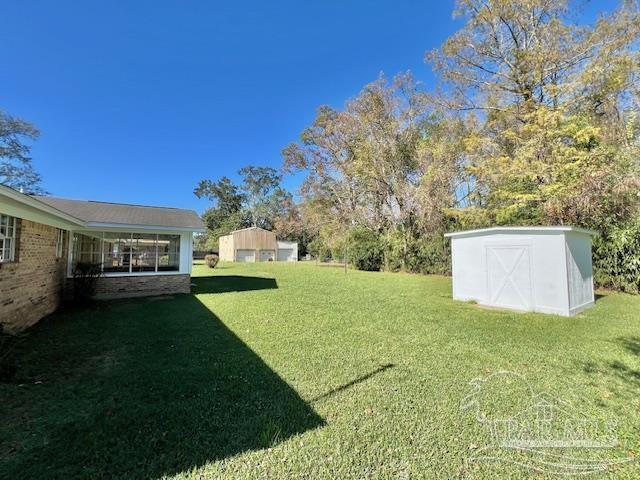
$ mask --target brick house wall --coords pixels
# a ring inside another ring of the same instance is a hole
[[[16,241],[14,262],[0,264],[0,322],[5,330],[12,332],[18,332],[34,324],[42,318],[57,309],[61,301],[65,278],[69,233],[65,232],[65,239],[61,258],[56,258],[56,246],[58,235],[57,228],[22,219],[16,219]]]
[[[163,275],[116,276],[104,276],[98,279],[95,298],[100,299],[125,298],[164,295],[182,293],[190,293],[191,289],[191,278],[189,274],[174,274],[168,275]]]

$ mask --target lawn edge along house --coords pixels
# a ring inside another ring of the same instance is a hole
[[[70,290],[70,281],[75,263],[80,261],[100,264],[103,273],[97,284],[96,297],[101,299],[159,295],[190,292],[192,261],[192,238],[194,232],[205,232],[205,226],[194,211],[172,208],[122,204],[26,195],[0,184],[0,322],[5,330],[17,332],[33,324],[59,306],[65,290]]]

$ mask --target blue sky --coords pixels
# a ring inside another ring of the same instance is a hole
[[[235,177],[238,169],[248,164],[281,167],[280,150],[312,122],[316,108],[323,103],[339,107],[382,71],[389,76],[410,69],[428,88],[435,81],[423,53],[438,46],[461,25],[452,19],[453,0],[431,1],[406,0],[204,1],[97,1],[78,2],[60,1],[5,2],[2,8],[0,87],[0,108],[34,123],[42,132],[33,149],[34,165],[43,176],[45,188],[56,196],[181,207],[203,211],[208,204],[191,193],[199,178]],[[589,10],[609,8],[616,3],[612,0],[598,0]],[[301,179],[287,176],[285,185],[294,192]]]

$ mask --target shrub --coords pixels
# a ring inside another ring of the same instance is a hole
[[[425,274],[432,274],[449,275],[451,271],[451,246],[450,241],[445,238],[443,234],[435,235],[421,238],[417,250],[416,257],[419,268],[411,271],[416,271]]]
[[[215,268],[217,265],[219,261],[219,256],[216,254],[206,254],[204,258],[205,264],[210,268]]]
[[[349,263],[359,270],[372,271],[379,271],[383,265],[384,257],[384,244],[380,236],[375,232],[363,227],[356,227],[349,232],[348,239],[347,255]]]
[[[610,232],[594,239],[593,249],[594,271],[594,279],[597,286],[625,291],[631,293],[638,293],[640,289],[640,217],[634,221],[622,226],[613,228]]]
[[[95,294],[97,282],[102,274],[101,268],[101,264],[97,263],[81,262],[77,262],[72,270],[73,280],[73,302],[79,304],[85,304],[89,303]]]
[[[326,245],[321,237],[315,237],[308,245],[308,250],[312,257],[322,262],[331,260],[332,256],[330,248]]]
[[[451,261],[450,252],[450,244],[441,233],[405,239],[400,232],[396,232],[388,237],[385,253],[385,269],[392,271],[404,270],[415,273],[432,274],[449,274]]]

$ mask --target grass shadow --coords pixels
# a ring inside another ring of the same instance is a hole
[[[598,293],[594,293],[594,302],[597,302],[604,298],[608,297],[607,296],[606,294]]]
[[[582,362],[580,366],[583,372],[590,375],[603,375],[610,379],[608,387],[620,394],[630,398],[635,398],[640,392],[640,370],[633,367],[633,361],[630,363],[628,358],[619,358],[606,361],[601,361],[591,360]],[[617,337],[613,343],[621,347],[634,356],[640,357],[640,337],[634,336]]]
[[[193,295],[179,295],[167,302],[134,301],[113,303],[110,308],[52,316],[34,328],[17,353],[24,385],[0,384],[0,436],[3,446],[0,456],[0,471],[9,478],[156,478],[190,470],[201,465],[245,452],[270,447],[292,436],[324,425],[324,421],[297,393]],[[249,290],[276,282],[235,278],[237,291]],[[201,291],[215,291],[219,282],[197,281]]]
[[[637,356],[640,356],[640,337],[636,336],[628,336],[626,337],[621,337],[617,339],[617,343],[631,353]]]
[[[192,278],[192,292],[195,294],[220,293],[239,292],[272,289],[278,289],[276,280],[271,278],[231,275],[219,275],[216,276]]]
[[[394,364],[388,363],[380,366],[374,370],[351,381],[334,388],[327,392],[323,394],[317,396],[308,401],[312,404],[318,401],[331,397],[359,384],[369,379],[378,374],[396,366]]]

